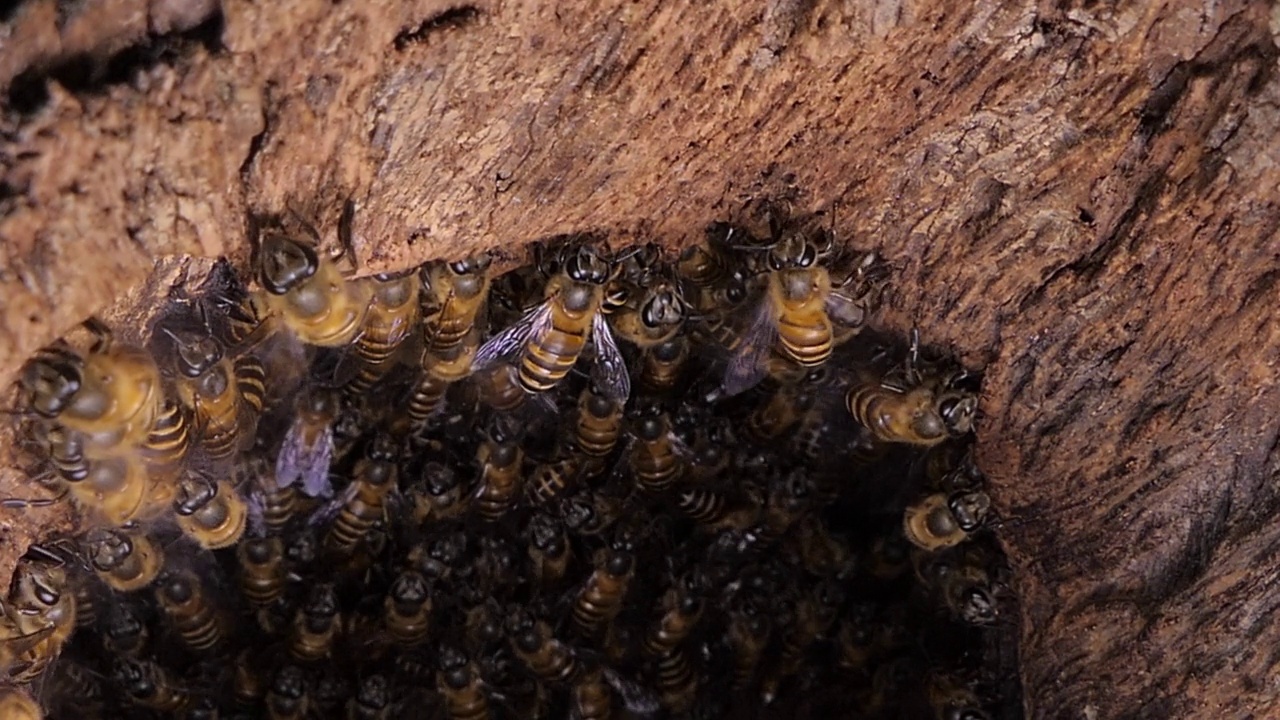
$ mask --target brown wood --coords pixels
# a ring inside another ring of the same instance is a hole
[[[1006,524],[999,535],[1015,567],[1028,717],[1270,717],[1278,713],[1278,506],[1277,284],[1280,272],[1279,16],[1263,2],[848,2],[801,0],[723,4],[563,0],[365,3],[224,1],[222,25],[196,22],[207,2],[114,3],[117,8],[149,7],[151,25],[112,24],[48,23],[55,2],[31,0],[7,18],[2,49],[0,83],[15,78],[0,143],[0,381],[31,352],[146,279],[154,257],[176,254],[247,256],[246,216],[299,205],[332,237],[341,200],[356,201],[356,251],[364,273],[492,246],[515,250],[542,236],[589,229],[680,245],[756,196],[791,196],[799,210],[838,207],[835,228],[849,244],[880,250],[895,266],[894,294],[880,321],[898,331],[917,324],[927,341],[953,347],[969,365],[986,369],[978,450]],[[173,45],[144,66],[99,72],[100,82],[71,83],[67,55],[81,47],[97,67],[142,43]],[[32,534],[6,511],[11,552]],[[72,6],[110,17],[106,0]],[[189,27],[181,42],[154,34]],[[42,102],[39,79],[55,77]]]

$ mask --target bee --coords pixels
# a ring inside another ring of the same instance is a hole
[[[701,619],[704,606],[703,599],[692,591],[690,578],[684,578],[665,592],[661,600],[662,615],[657,623],[650,626],[643,640],[643,649],[649,654],[656,657],[664,655],[672,651],[686,639]]]
[[[880,441],[886,443],[900,443],[924,447],[931,447],[971,432],[977,407],[977,396],[960,386],[967,374],[960,371],[944,378],[940,376],[922,377],[917,367],[919,341],[917,332],[913,330],[911,346],[905,374],[887,373],[876,379],[865,378],[851,386],[846,396],[846,404],[853,417]]]
[[[37,439],[45,449],[45,453],[58,476],[70,483],[79,483],[87,479],[90,473],[90,465],[84,454],[84,436],[55,423],[47,427],[42,423],[37,426],[38,435]]]
[[[179,402],[166,399],[159,415],[150,429],[142,451],[147,470],[152,482],[153,495],[151,499],[152,504],[162,505],[168,502],[164,496],[171,490],[173,481],[179,476],[185,462],[192,438],[192,426],[185,407]]]
[[[375,522],[385,517],[387,497],[397,489],[399,451],[390,435],[378,434],[369,445],[365,457],[358,461],[353,473],[354,479],[343,495],[336,498],[320,513],[321,517],[331,516],[336,511],[337,516],[326,538],[326,544],[331,550],[349,555],[366,536]]]
[[[612,452],[617,443],[621,433],[623,417],[623,405],[602,393],[589,382],[580,395],[574,434],[574,446],[580,452],[590,458],[605,458]]]
[[[262,237],[258,252],[257,278],[265,293],[259,296],[269,312],[275,315],[299,340],[309,345],[325,347],[345,347],[353,342],[364,326],[371,300],[369,285],[350,280],[344,276],[332,259],[319,257],[313,244],[295,240],[276,230],[271,230]],[[349,246],[349,228],[354,205],[346,203],[339,225],[339,234],[344,246]],[[315,229],[304,222],[305,229],[317,242],[319,237]]]
[[[629,302],[611,315],[612,326],[617,336],[643,350],[647,350],[672,340],[679,333],[686,316],[686,304],[679,285],[668,278],[647,273],[640,281],[640,285],[644,290],[643,294]]]
[[[514,413],[524,406],[529,397],[519,382],[518,370],[513,364],[498,364],[479,372],[475,375],[480,403],[499,413]]]
[[[932,672],[926,682],[925,692],[935,720],[991,720],[991,716],[983,709],[981,701],[973,689],[961,683],[954,678],[939,672]]]
[[[300,720],[306,715],[310,704],[307,689],[307,679],[303,669],[295,665],[286,664],[280,667],[276,672],[266,696],[267,717],[271,720]]]
[[[689,340],[681,334],[648,349],[642,356],[639,380],[644,389],[652,394],[665,395],[674,391],[682,376],[690,355]]]
[[[675,715],[687,712],[692,706],[695,700],[700,680],[692,667],[685,652],[679,646],[659,657],[657,663],[658,685],[662,706]]]
[[[334,436],[333,423],[339,411],[339,398],[332,391],[316,388],[311,392],[303,393],[298,402],[295,418],[288,430],[280,448],[275,467],[275,482],[281,487],[289,487],[300,480],[303,493],[310,497],[330,497],[333,491],[329,478],[329,470],[334,454]]]
[[[101,528],[91,530],[86,534],[84,542],[89,560],[97,575],[113,589],[119,592],[132,592],[147,587],[157,578],[164,563],[164,555],[162,549],[143,533],[134,531],[118,531]]]
[[[299,511],[301,504],[297,488],[290,486],[282,486],[275,480],[274,467],[261,457],[254,457],[246,462],[246,473],[250,479],[250,521],[254,536],[261,536],[265,534],[278,535],[284,532]]]
[[[924,587],[932,591],[952,616],[968,624],[981,626],[992,625],[999,619],[999,605],[997,595],[997,587],[986,567],[990,560],[979,546],[966,546],[970,549],[955,548],[945,553],[916,553],[913,557],[916,575]]]
[[[487,522],[498,522],[515,504],[521,492],[523,481],[522,470],[524,455],[520,443],[521,432],[514,424],[498,416],[489,424],[483,440],[477,450],[476,461],[480,468],[479,478],[473,500],[480,517]]]
[[[412,424],[416,426],[421,426],[443,406],[451,382],[441,379],[429,372],[422,372],[413,387],[409,398],[406,412]],[[520,398],[523,402],[523,390],[516,385],[515,390],[520,394]]]
[[[457,647],[445,646],[439,650],[439,671],[437,675],[437,689],[444,698],[446,709],[451,720],[486,720],[490,717],[489,703],[481,680],[474,664]]]
[[[673,433],[669,416],[654,407],[639,412],[632,431],[636,440],[629,453],[629,463],[639,488],[652,493],[660,493],[670,489],[681,479],[686,464],[680,454],[688,454]]]
[[[485,307],[491,286],[490,266],[492,258],[486,254],[468,257],[458,261],[433,263],[426,270],[422,280],[428,306],[426,317],[428,351],[437,353],[446,352],[460,345],[473,330],[481,310]]]
[[[65,643],[76,628],[75,594],[68,583],[66,567],[23,558],[15,568],[7,602],[3,608],[4,615],[0,619],[0,674],[14,682],[22,683],[34,680],[56,659]]]
[[[328,584],[320,584],[313,586],[306,602],[295,614],[288,646],[290,654],[298,661],[312,663],[320,661],[329,656],[333,647],[335,638],[341,625],[338,600],[334,587]]]
[[[232,677],[232,696],[236,705],[241,708],[248,709],[257,708],[266,695],[267,691],[261,660],[252,648],[246,648],[237,654],[233,664]]]
[[[249,355],[241,355],[233,360],[225,355],[223,348],[212,336],[179,329],[161,328],[172,342],[179,379],[177,390],[182,403],[194,413],[202,445],[210,458],[217,460],[224,459],[246,448],[253,440],[258,415],[262,410],[265,394],[265,370],[261,362]]]
[[[391,691],[390,686],[385,676],[376,674],[367,677],[361,682],[355,696],[348,701],[346,709],[346,720],[385,720],[389,715],[391,703]]]
[[[776,441],[798,424],[811,408],[813,401],[812,396],[792,386],[784,386],[778,388],[768,396],[767,400],[756,406],[743,422],[743,433],[746,438],[759,445],[767,445]]]
[[[570,559],[570,542],[563,523],[555,517],[544,512],[537,512],[531,516],[527,526],[528,540],[528,554],[531,561],[533,577],[536,585],[544,589],[555,586],[565,577]]]
[[[70,493],[80,504],[89,508],[108,526],[120,527],[134,520],[149,519],[151,508],[148,495],[152,487],[143,462],[135,453],[88,462],[88,474],[84,481],[70,485]]]
[[[157,601],[184,644],[195,653],[209,652],[221,643],[225,634],[224,621],[207,597],[198,577],[188,573],[173,573],[160,581],[156,591]]]
[[[982,525],[990,509],[990,497],[983,491],[947,493],[933,493],[906,508],[903,525],[905,537],[913,544],[926,551],[934,551],[953,546],[965,540]]]
[[[598,550],[595,557],[595,568],[578,594],[572,609],[572,618],[575,626],[585,637],[594,637],[601,633],[621,611],[623,602],[635,572],[635,556],[627,544],[616,541],[611,547]]]
[[[366,391],[386,374],[397,351],[416,329],[420,317],[419,298],[419,283],[412,271],[396,274],[381,274],[359,281],[369,286],[372,299],[363,323],[354,343],[354,355],[363,362],[362,370],[348,383],[348,392],[357,395]]]
[[[579,673],[579,666],[573,649],[553,636],[551,628],[545,621],[535,619],[527,610],[517,609],[508,619],[508,633],[512,650],[533,675],[542,681],[562,685],[572,682]]]
[[[579,245],[561,252],[562,269],[549,280],[544,292],[544,301],[515,323],[492,337],[476,353],[474,364],[477,369],[484,369],[500,361],[518,358],[518,379],[522,387],[530,393],[543,392],[556,386],[577,362],[588,341],[594,341],[596,356],[589,375],[605,396],[623,403],[630,394],[630,378],[602,309],[606,287],[617,272],[589,246]]]
[[[164,668],[154,662],[137,660],[129,658],[117,658],[114,663],[113,681],[123,690],[125,695],[136,705],[165,713],[178,713],[184,711],[190,703],[191,697],[187,690],[175,684]]]
[[[725,395],[735,395],[757,384],[769,371],[768,359],[775,351],[785,360],[802,368],[811,368],[824,364],[831,355],[836,339],[833,316],[846,325],[861,326],[867,312],[865,304],[833,287],[828,269],[823,265],[831,250],[830,237],[824,234],[820,241],[799,232],[784,232],[776,224],[773,230],[774,240],[767,248],[767,269],[763,296],[746,330],[732,351],[721,388]]]
[[[561,508],[565,527],[577,537],[599,537],[609,531],[621,519],[624,501],[601,488],[594,488],[574,495],[562,501]]]
[[[827,580],[819,583],[811,592],[800,598],[795,607],[794,619],[788,632],[784,633],[776,668],[762,684],[762,699],[767,705],[776,699],[781,682],[799,671],[806,651],[815,642],[825,636],[837,620],[846,596],[837,580]]]
[[[568,452],[551,461],[538,464],[531,475],[525,492],[535,505],[547,505],[564,496],[577,486],[585,465],[583,456],[573,452]]]
[[[287,573],[284,562],[284,544],[278,537],[246,538],[236,546],[237,566],[239,570],[241,592],[250,605],[259,608],[271,605],[281,598],[284,593]]]
[[[116,655],[140,658],[147,652],[150,641],[150,632],[146,623],[131,603],[118,603],[113,606],[103,633],[103,645],[110,652]]]
[[[69,348],[56,346],[42,350],[26,365],[21,381],[29,397],[29,406],[39,415],[84,435],[86,456],[94,459],[116,454],[123,448],[133,449],[143,446],[154,423],[164,404],[160,373],[151,355],[139,347],[113,342],[111,332],[97,320],[90,320],[85,324],[96,337],[94,344],[87,356],[82,357]]]
[[[732,689],[739,691],[748,687],[755,676],[765,649],[769,642],[772,628],[768,618],[748,606],[735,609],[730,612],[726,640],[733,654]]]
[[[414,570],[403,570],[394,580],[384,601],[384,623],[388,633],[394,641],[405,647],[413,647],[425,641],[430,629],[430,620],[432,605],[429,586],[426,579],[421,573]]]
[[[467,489],[462,479],[451,466],[432,461],[425,464],[423,471],[422,498],[428,507],[419,511],[422,518],[430,517],[439,521],[451,519],[462,514],[468,507],[468,499]]]
[[[229,481],[215,481],[198,475],[191,475],[180,483],[174,505],[177,523],[183,532],[205,548],[212,550],[228,547],[237,542],[243,536],[248,516],[248,505]]]
[[[43,720],[44,715],[41,707],[26,689],[16,686],[2,686],[0,690],[0,716],[10,720]]]
[[[578,720],[609,720],[613,717],[614,696],[613,689],[605,680],[605,674],[598,666],[582,674],[572,688],[571,693],[572,717]]]

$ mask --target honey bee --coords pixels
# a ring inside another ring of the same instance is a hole
[[[361,281],[370,287],[371,302],[354,345],[354,355],[363,362],[362,370],[348,383],[348,391],[357,395],[366,391],[386,374],[397,351],[416,329],[420,317],[419,298],[419,283],[412,271],[396,274],[379,274]]]
[[[536,619],[526,610],[520,608],[508,618],[508,631],[512,650],[533,675],[545,682],[567,685],[579,675],[579,665],[573,649],[553,636],[550,626],[545,621]]]
[[[527,526],[527,532],[529,537],[528,552],[532,567],[532,575],[537,586],[545,589],[555,586],[565,577],[570,559],[570,551],[569,538],[561,521],[548,513],[539,512],[532,515]]]
[[[451,466],[436,462],[428,462],[423,468],[421,495],[428,507],[418,513],[423,519],[430,517],[438,521],[448,520],[459,516],[468,508],[467,489],[462,479]]]
[[[142,532],[117,531],[106,529],[93,529],[86,534],[84,542],[90,562],[98,576],[117,592],[132,592],[148,586],[157,578],[164,563],[164,551]]]
[[[351,554],[377,521],[385,517],[387,497],[397,489],[399,451],[390,435],[378,434],[369,445],[365,457],[358,461],[353,473],[354,479],[344,493],[319,512],[320,519],[337,514],[326,538],[326,544],[331,550],[344,554]]]
[[[259,297],[269,311],[277,317],[302,343],[323,347],[344,347],[351,344],[364,326],[372,295],[368,285],[350,280],[344,276],[332,259],[318,255],[312,243],[300,242],[273,228],[262,237],[258,251],[257,278],[265,292]],[[347,202],[340,220],[339,234],[344,246],[349,245],[349,231],[353,205]],[[303,222],[304,228],[318,242],[316,229]]]
[[[690,355],[689,341],[684,335],[678,335],[668,340],[655,345],[642,354],[639,376],[640,383],[645,390],[656,395],[666,395],[674,392],[682,377]]]
[[[160,506],[166,502],[164,496],[183,468],[192,440],[192,427],[186,409],[178,402],[166,399],[162,409],[149,431],[142,453],[148,473],[152,481],[153,495],[150,501]]]
[[[616,542],[610,547],[598,549],[595,559],[595,568],[578,594],[572,609],[572,618],[575,626],[585,637],[594,637],[603,632],[622,609],[622,605],[635,571],[635,556],[626,543]]]
[[[214,550],[227,547],[239,541],[245,531],[248,515],[248,505],[228,480],[216,482],[200,475],[192,475],[180,482],[174,508],[177,522],[182,531],[206,549]]]
[[[306,603],[296,613],[292,627],[288,647],[290,654],[298,661],[312,663],[321,661],[330,655],[341,623],[338,601],[333,585],[320,584],[312,587]]]
[[[863,323],[867,309],[860,301],[833,287],[829,271],[823,264],[830,253],[830,237],[825,235],[819,241],[798,232],[784,232],[775,225],[773,242],[766,247],[768,269],[763,297],[740,341],[733,347],[722,385],[723,394],[733,396],[757,384],[769,371],[769,356],[776,351],[782,358],[802,368],[811,368],[825,363],[831,355],[836,339],[833,317],[843,324],[857,326]]]
[[[681,455],[688,453],[673,434],[669,415],[654,408],[639,410],[632,432],[636,440],[628,455],[630,467],[640,488],[650,493],[660,493],[671,489],[683,476],[685,462]]]
[[[394,580],[384,601],[384,621],[387,632],[395,642],[406,647],[416,646],[425,641],[430,629],[430,618],[432,607],[429,587],[426,578],[420,573],[414,570],[404,570]]]
[[[178,713],[184,711],[192,700],[187,690],[175,684],[164,668],[153,662],[136,660],[129,658],[118,658],[114,664],[113,680],[133,703],[142,707],[166,713]]]
[[[194,413],[202,444],[208,456],[214,460],[224,459],[246,448],[253,440],[258,415],[262,410],[265,394],[265,370],[261,362],[248,354],[232,359],[226,356],[221,345],[210,336],[180,329],[161,328],[172,341],[179,381],[176,386],[182,403]]]
[[[422,372],[413,387],[407,406],[407,414],[412,424],[419,427],[439,411],[445,402],[446,396],[451,383],[441,379],[429,372]],[[524,391],[516,384],[515,388],[523,402]]]
[[[222,642],[225,635],[224,621],[206,595],[197,576],[187,573],[174,573],[160,581],[156,591],[158,603],[171,623],[178,636],[188,648],[197,653],[203,653],[212,650]]]
[[[906,508],[903,525],[905,537],[913,544],[926,551],[934,551],[953,546],[965,540],[982,525],[990,509],[990,498],[982,491],[947,493],[933,493]]]
[[[772,628],[767,618],[749,607],[741,607],[730,612],[726,639],[733,656],[732,686],[734,690],[742,690],[750,686],[759,666],[765,648],[768,644]]]
[[[310,704],[307,689],[307,679],[303,669],[295,665],[285,664],[278,669],[272,681],[266,697],[266,707],[269,720],[301,720],[307,713]]]
[[[23,558],[15,568],[7,601],[0,619],[0,675],[13,682],[24,683],[37,679],[57,656],[76,627],[75,594],[69,586],[66,567]]]
[[[437,675],[437,689],[444,698],[446,709],[451,720],[487,720],[490,716],[489,702],[475,666],[460,650],[451,646],[445,646],[439,650],[439,671]]]
[[[561,504],[564,525],[575,537],[599,537],[610,531],[621,518],[624,503],[622,499],[602,488],[592,488],[564,499]]]
[[[952,616],[968,624],[982,626],[995,624],[999,618],[999,604],[997,596],[997,587],[986,567],[990,560],[981,549],[973,546],[962,546],[970,549],[956,548],[947,553],[920,553],[915,556],[917,578],[940,599],[942,604]]]
[[[579,245],[561,252],[561,270],[551,278],[544,291],[544,301],[511,326],[496,334],[477,351],[474,362],[475,369],[484,369],[500,361],[518,359],[518,379],[522,387],[530,393],[539,393],[555,387],[576,363],[588,341],[594,341],[596,356],[590,374],[592,380],[605,396],[623,403],[630,394],[630,377],[602,310],[606,287],[617,272],[589,246]]]
[[[97,338],[87,357],[83,357],[66,347],[51,347],[41,351],[26,366],[21,380],[29,398],[29,405],[38,415],[56,421],[70,430],[84,434],[86,456],[95,459],[119,453],[120,449],[142,447],[164,403],[159,370],[150,354],[141,348],[113,341],[110,331],[94,319],[85,323]]]
[[[237,565],[239,570],[241,591],[250,605],[260,608],[273,604],[283,596],[287,575],[284,560],[284,544],[277,536],[264,538],[246,538],[236,546]]]
[[[960,371],[944,378],[940,376],[922,377],[917,367],[918,335],[914,330],[906,371],[901,378],[890,372],[876,379],[864,379],[850,387],[846,397],[846,404],[853,417],[880,441],[886,443],[901,443],[925,447],[935,446],[951,438],[960,437],[972,431],[977,405],[977,396],[959,385],[968,375]]]
[[[696,699],[699,680],[682,648],[677,647],[658,658],[657,663],[658,684],[662,706],[672,713],[677,714],[688,712]]]
[[[478,372],[474,375],[480,403],[498,413],[514,414],[524,407],[529,397],[520,384],[518,376],[519,370],[512,364],[498,364]]]
[[[821,582],[810,592],[801,597],[795,606],[794,618],[788,631],[783,634],[781,651],[774,671],[762,682],[761,695],[764,702],[769,705],[776,698],[782,681],[796,674],[799,670],[807,650],[813,643],[824,637],[837,621],[846,596],[837,580],[830,579]]]
[[[782,386],[772,392],[765,401],[758,405],[744,420],[742,430],[746,438],[759,445],[766,445],[777,440],[797,425],[811,408],[813,403],[813,397],[793,386]]]
[[[523,479],[522,470],[524,455],[520,443],[520,430],[501,416],[497,416],[489,425],[484,438],[477,450],[476,461],[480,468],[479,478],[473,498],[478,513],[482,519],[488,522],[498,522],[513,507],[521,492]]]
[[[284,532],[297,514],[301,505],[297,488],[278,484],[274,475],[274,467],[261,457],[254,457],[246,462],[245,471],[249,478],[250,494],[250,522],[253,535],[260,537],[265,534],[278,535]]]
[[[646,274],[639,282],[644,291],[611,315],[612,326],[618,337],[644,350],[650,349],[674,339],[681,328],[685,319],[687,308],[680,286],[670,279],[659,275]]]
[[[278,486],[289,487],[300,480],[302,492],[309,497],[331,497],[333,490],[329,478],[329,471],[334,453],[334,436],[333,423],[339,411],[339,400],[336,393],[316,387],[312,392],[302,394],[297,407],[295,419],[288,430],[279,451],[275,467],[275,479]]]
[[[937,672],[932,672],[926,682],[925,692],[935,720],[990,720],[991,716],[983,709],[981,701],[974,690],[958,681],[953,677]]]
[[[56,424],[46,428],[42,425],[38,426],[41,431],[40,440],[54,469],[61,478],[71,483],[77,483],[86,480],[90,473],[90,466],[84,455],[84,440],[81,434]]]
[[[251,648],[246,648],[237,654],[233,664],[232,677],[232,694],[235,704],[239,707],[245,709],[257,708],[266,695],[267,691],[261,660]]]
[[[535,505],[547,505],[564,496],[577,486],[585,465],[583,456],[574,452],[568,452],[551,461],[538,464],[531,475],[525,492]]]
[[[690,578],[683,578],[666,591],[661,600],[662,615],[656,624],[650,626],[644,638],[643,649],[652,656],[661,656],[672,651],[686,639],[701,619],[704,606],[703,599],[692,591]]]
[[[574,436],[575,449],[590,458],[605,458],[612,452],[617,443],[621,433],[623,417],[623,405],[601,393],[589,382],[579,397]]]
[[[0,690],[0,716],[10,720],[43,720],[44,716],[42,709],[30,693],[21,687],[13,686],[2,686]]]
[[[113,606],[104,630],[103,639],[104,647],[115,655],[140,658],[147,652],[150,641],[150,632],[147,625],[131,603],[118,603]]]
[[[355,696],[348,701],[346,716],[347,720],[385,720],[389,715],[391,703],[390,686],[385,676],[375,674],[367,677],[360,683]]]
[[[572,717],[578,720],[609,720],[613,717],[614,695],[612,688],[605,680],[605,673],[597,666],[581,675],[572,687],[571,696]]]
[[[473,333],[478,316],[486,304],[491,286],[489,270],[491,259],[488,255],[478,255],[452,262],[437,262],[428,267],[423,279],[429,307],[426,317],[427,352],[441,356],[447,355],[463,345]]]
[[[69,485],[70,494],[82,505],[90,509],[107,526],[120,527],[132,521],[146,518],[151,514],[147,496],[151,486],[143,461],[136,455],[130,454],[88,462],[88,473],[84,481]]]

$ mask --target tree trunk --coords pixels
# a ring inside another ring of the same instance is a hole
[[[680,245],[758,196],[790,198],[798,209],[832,208],[841,240],[882,253],[895,267],[892,298],[879,320],[897,331],[916,324],[928,342],[951,346],[969,366],[986,370],[977,449],[1005,523],[998,534],[1013,564],[1027,714],[1034,718],[1270,717],[1280,712],[1276,510],[1280,505],[1277,283],[1280,278],[1280,83],[1276,74],[1279,13],[1262,2],[883,2],[776,0],[724,4],[560,0],[369,3],[135,0],[131,2],[30,0],[9,11],[0,28],[0,82],[8,85],[0,150],[0,382],[34,350],[144,282],[159,255],[248,257],[248,217],[298,207],[331,239],[342,201],[356,202],[355,247],[362,274],[491,246],[516,252],[530,240],[586,229]],[[32,527],[15,522],[6,564],[48,517],[31,511]],[[11,496],[30,492],[8,471],[0,490]]]

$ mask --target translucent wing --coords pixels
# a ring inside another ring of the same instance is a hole
[[[545,331],[550,325],[552,312],[550,303],[543,303],[528,312],[514,323],[489,339],[478,349],[472,363],[472,368],[476,371],[488,368],[499,362],[511,360],[522,351],[530,338]]]
[[[611,669],[607,668],[603,671],[605,680],[619,695],[625,708],[632,713],[644,715],[650,715],[660,711],[660,704],[658,695],[654,690],[621,675]]]
[[[276,481],[280,487],[288,487],[300,480],[302,492],[310,497],[330,497],[334,492],[329,480],[329,471],[334,449],[332,425],[327,424],[318,432],[308,429],[305,423],[295,422],[287,433],[276,461]]]
[[[833,323],[850,328],[860,327],[866,319],[866,309],[854,299],[833,290],[828,296],[825,306],[826,311]]]
[[[620,403],[625,403],[630,394],[630,377],[625,363],[603,313],[597,313],[593,319],[592,335],[596,349],[596,358],[591,370],[591,379],[605,396]]]
[[[359,483],[351,482],[340,495],[329,500],[319,507],[308,519],[307,524],[311,527],[316,527],[327,524],[337,516],[341,509],[354,499],[358,493]]]
[[[766,295],[759,303],[747,329],[732,348],[721,386],[724,398],[736,395],[749,389],[759,383],[767,374],[766,361],[776,342],[777,330],[772,303]]]

